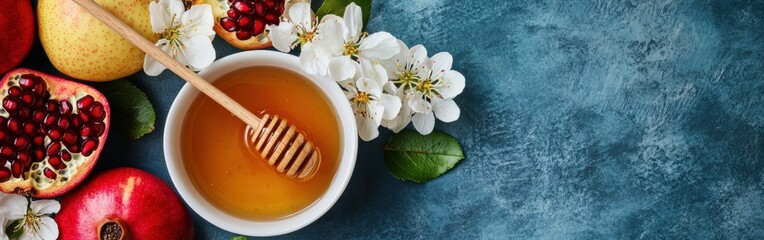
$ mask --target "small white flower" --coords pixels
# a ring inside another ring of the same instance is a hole
[[[276,49],[283,52],[290,52],[295,46],[300,45],[304,46],[311,43],[316,35],[316,22],[314,19],[314,14],[309,3],[297,3],[290,7],[289,12],[289,20],[280,22],[279,25],[267,25],[266,28],[269,32],[269,37]]]
[[[213,28],[214,24],[214,20],[210,5],[204,4],[198,5],[194,5],[187,11],[186,11],[182,0],[157,0],[151,2],[149,6],[150,16],[150,20],[153,32],[160,34],[160,38],[155,45],[161,49],[182,64],[187,66],[194,71],[200,70],[210,65],[215,60],[215,50],[211,42],[215,35]],[[158,76],[166,67],[147,54],[144,60],[144,70],[148,76]]]
[[[362,61],[359,63],[354,61],[354,66],[356,74],[353,78],[339,82],[342,87],[346,90],[346,95],[351,104],[355,115],[359,135],[362,140],[369,141],[377,137],[379,133],[378,129],[383,119],[389,120],[395,118],[401,107],[401,101],[398,97],[383,93],[383,87],[388,80],[385,69],[380,64],[373,64],[367,61]]]
[[[18,227],[22,233],[18,239],[38,239],[43,240],[56,239],[59,234],[58,228],[56,223],[49,215],[57,213],[60,209],[60,204],[54,200],[39,200],[29,203],[27,198],[13,194],[6,194],[0,193],[0,222],[2,222],[2,232],[13,222],[20,220]],[[0,239],[8,239],[7,233],[1,232]]]
[[[415,88],[420,80],[419,76],[424,74],[425,68],[425,64],[428,60],[427,55],[427,50],[421,45],[417,45],[409,49],[403,41],[398,40],[400,50],[398,54],[387,61],[383,61],[382,63],[387,71],[390,81],[386,87],[386,92],[393,93],[401,99],[403,103],[408,103],[409,99],[413,98],[414,93],[411,89]],[[413,112],[408,104],[403,104],[398,116],[391,120],[383,120],[382,125],[395,132],[399,132],[410,123]]]
[[[452,56],[444,52],[435,55],[424,64],[424,71],[420,71],[419,76],[419,80],[415,87],[411,88],[413,95],[409,98],[407,103],[414,113],[412,121],[416,129],[422,134],[429,134],[433,131],[435,117],[444,122],[452,122],[459,118],[460,114],[460,109],[452,99],[462,92],[465,86],[465,79],[463,75],[455,70],[451,70],[452,62]]]
[[[354,62],[363,60],[375,63],[391,58],[398,53],[400,49],[395,38],[390,33],[384,32],[377,32],[369,35],[361,31],[363,26],[361,8],[354,3],[350,3],[345,10],[343,18],[333,15],[326,15],[319,26],[318,31],[319,38],[314,40],[313,48],[315,59],[312,61],[318,61],[321,65],[325,65],[328,61],[328,74],[330,78],[338,81],[349,78],[355,75],[355,71]],[[317,72],[321,75],[326,75],[320,68]]]

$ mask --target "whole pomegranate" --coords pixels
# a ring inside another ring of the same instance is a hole
[[[133,45],[100,21],[96,19],[72,0],[38,0],[37,9],[40,40],[45,51],[54,67],[68,76],[82,80],[91,81],[108,81],[122,78],[142,70],[145,53]],[[148,7],[151,0],[93,0],[101,6],[123,21],[152,42],[156,42],[159,35],[152,32]]]
[[[181,201],[171,188],[159,178],[139,169],[131,168],[117,168],[99,174],[77,189],[61,199],[61,209],[55,217],[60,233],[59,237],[63,240],[100,239],[161,239],[165,240],[176,239],[193,239],[194,234],[192,221]]]
[[[3,17],[0,17],[0,32],[4,33],[0,35],[0,53],[3,53],[4,59],[0,63],[0,73],[4,73],[21,63],[31,49],[34,41],[35,31],[35,25],[34,14],[32,8],[31,0],[0,0],[0,9],[3,9]]]
[[[17,69],[8,73],[0,82],[0,96],[2,100],[0,107],[0,190],[4,192],[44,198],[59,196],[76,186],[89,174],[96,162],[106,140],[110,124],[110,107],[104,96],[98,91],[85,85],[28,69]]]
[[[287,17],[288,11],[284,11],[295,3],[304,2],[310,2],[310,0],[194,0],[194,4],[211,4],[215,18],[215,24],[214,29],[218,35],[237,48],[244,50],[261,49],[271,47],[272,44],[265,31],[265,26],[269,24],[279,25],[281,17]]]

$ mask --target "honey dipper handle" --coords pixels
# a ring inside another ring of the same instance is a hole
[[[208,96],[228,110],[243,121],[249,126],[256,127],[260,124],[261,120],[252,113],[218,89],[181,64],[150,42],[140,34],[119,19],[91,0],[73,0],[77,3],[92,15],[113,29],[131,43],[152,57],[192,85],[203,93]]]

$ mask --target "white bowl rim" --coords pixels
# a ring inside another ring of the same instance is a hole
[[[315,221],[328,211],[343,193],[352,175],[357,155],[358,142],[355,120],[346,98],[336,83],[325,77],[308,74],[302,71],[297,57],[289,54],[267,50],[257,50],[237,53],[221,58],[199,73],[200,76],[212,82],[225,74],[242,68],[254,66],[273,66],[287,69],[303,76],[314,84],[327,99],[338,117],[338,123],[340,127],[340,161],[334,177],[325,193],[314,203],[301,211],[285,218],[266,221],[245,219],[234,216],[216,207],[207,201],[203,195],[197,190],[187,174],[181,157],[180,142],[180,135],[185,115],[192,101],[200,93],[187,82],[174,100],[169,111],[165,125],[163,144],[166,165],[172,181],[183,200],[198,214],[207,221],[220,228],[233,233],[250,236],[272,236],[286,234],[300,229]]]

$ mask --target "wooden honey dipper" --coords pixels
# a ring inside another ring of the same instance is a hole
[[[304,179],[310,176],[319,165],[320,157],[320,152],[304,135],[292,125],[287,123],[285,119],[265,114],[263,118],[259,118],[222,92],[168,55],[129,26],[91,0],[73,0],[97,19],[106,24],[131,43],[152,57],[232,113],[247,124],[247,136],[264,159],[268,159],[268,164],[275,167],[278,172],[300,179]]]

